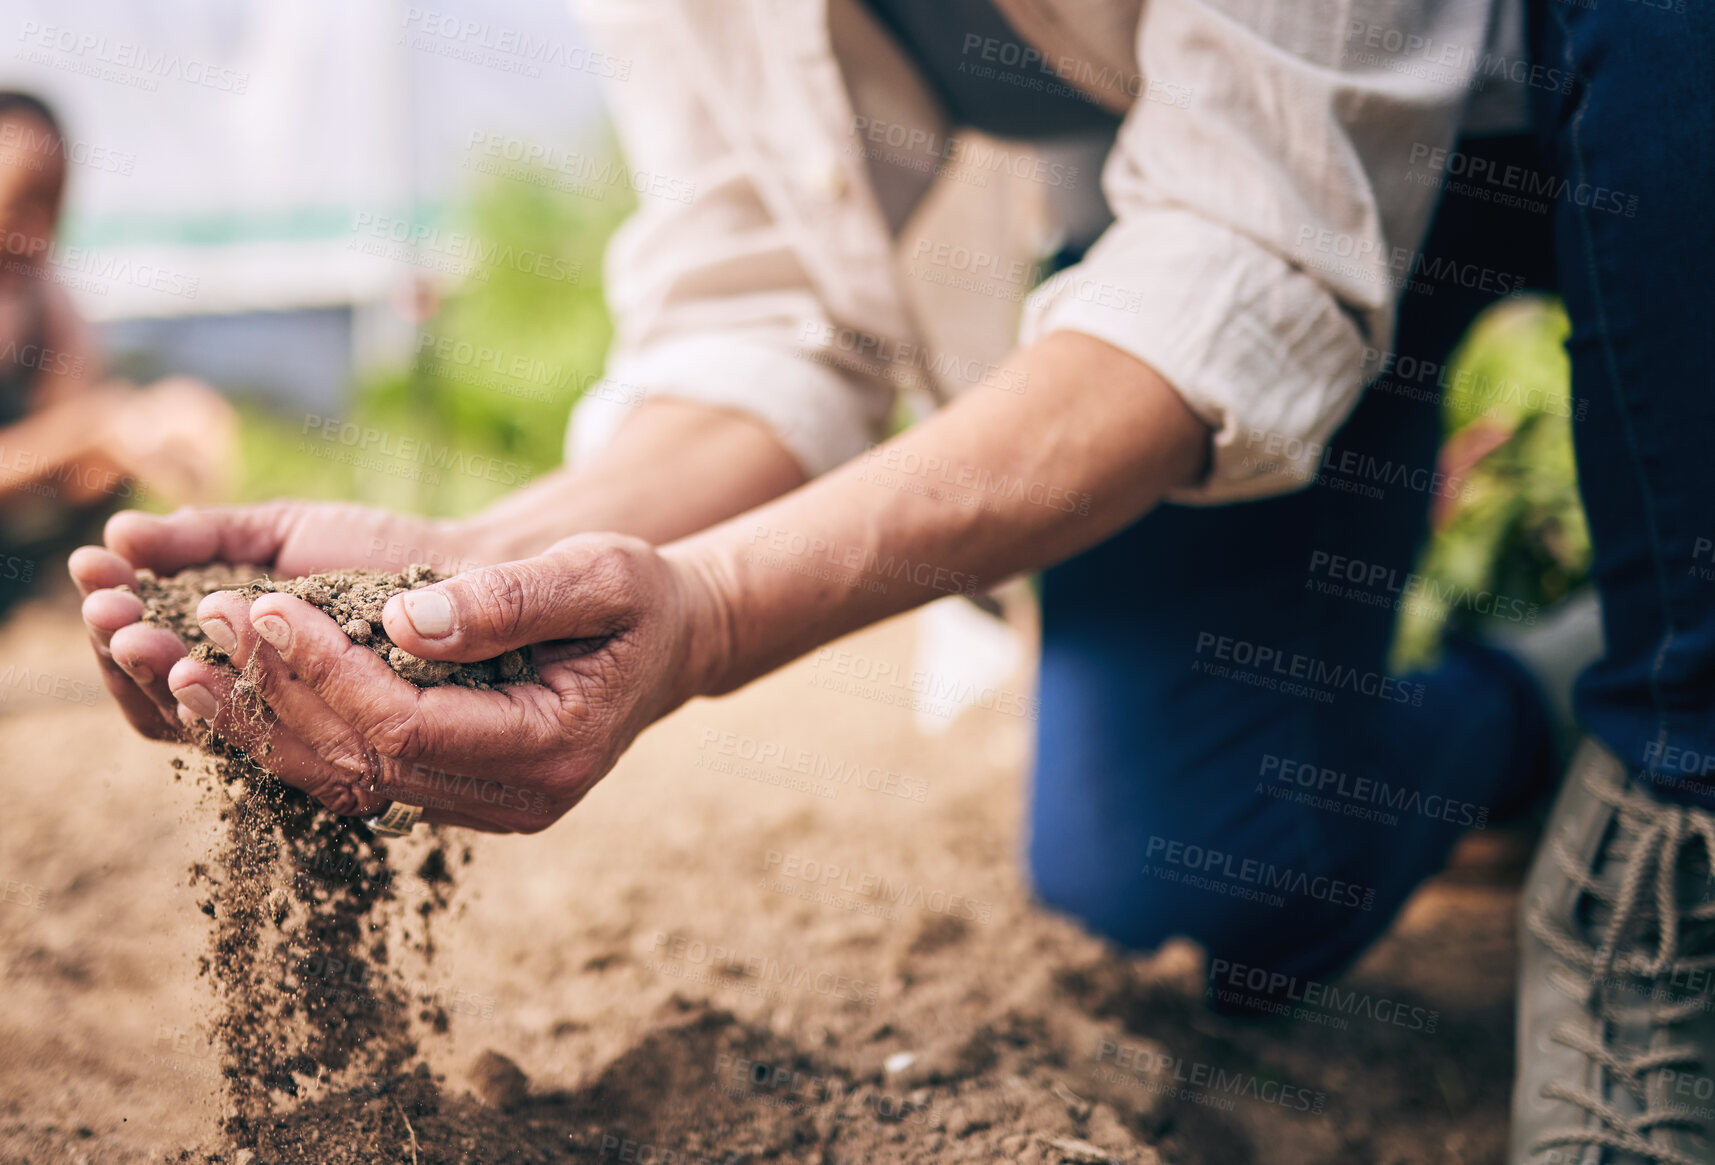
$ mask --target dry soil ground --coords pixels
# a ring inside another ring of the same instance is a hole
[[[810,658],[731,698],[691,706],[647,734],[578,811],[539,836],[476,839],[432,967],[409,972],[452,1013],[452,1028],[423,1046],[451,1099],[464,1093],[471,1063],[488,1048],[514,1059],[529,1077],[529,1097],[505,1115],[460,1102],[415,1118],[425,1135],[419,1162],[503,1160],[483,1138],[496,1120],[528,1127],[532,1159],[604,1162],[958,1160],[1403,1163],[1501,1161],[1509,1083],[1514,894],[1507,876],[1446,876],[1425,889],[1344,985],[1435,1014],[1433,1032],[1328,1012],[1262,1023],[1213,1017],[1194,1000],[1198,972],[1177,952],[1150,961],[1118,954],[1030,904],[1017,859],[1030,722],[977,708],[926,734],[912,712],[846,689],[830,663]],[[174,749],[132,737],[98,685],[69,596],[61,593],[14,610],[0,632],[0,1162],[158,1161],[210,1140],[218,1116],[216,1059],[204,1040],[210,1005],[196,966],[210,929],[185,875],[216,838],[203,792],[171,774]],[[908,617],[846,642],[843,649],[909,669],[920,625]],[[1028,651],[1005,684],[1029,691]],[[412,1161],[412,1144],[400,1136],[394,1160]]]

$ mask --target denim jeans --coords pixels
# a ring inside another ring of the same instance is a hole
[[[1199,940],[1215,958],[1293,977],[1332,975],[1358,955],[1423,879],[1438,870],[1459,834],[1524,804],[1554,779],[1555,754],[1538,692],[1506,657],[1456,642],[1433,672],[1396,678],[1384,674],[1397,603],[1413,601],[1412,568],[1435,496],[1462,488],[1434,476],[1443,367],[1454,344],[1495,287],[1559,287],[1571,315],[1575,444],[1609,646],[1575,691],[1580,721],[1642,775],[1686,796],[1715,785],[1715,688],[1715,376],[1709,357],[1715,253],[1708,207],[1715,181],[1711,7],[1686,0],[1686,13],[1606,0],[1593,7],[1547,2],[1532,18],[1538,56],[1575,74],[1571,93],[1535,93],[1538,137],[1463,142],[1423,250],[1426,270],[1463,274],[1410,280],[1402,297],[1395,359],[1323,452],[1315,484],[1294,495],[1215,509],[1165,507],[1043,577],[1042,692],[1027,859],[1039,898],[1125,946],[1148,948],[1177,933]],[[1531,173],[1537,199],[1503,199],[1485,182],[1453,182],[1479,158],[1482,173]]]
[[[1573,326],[1569,342],[1575,396],[1588,403],[1588,418],[1575,428],[1578,469],[1594,546],[1593,573],[1602,597],[1606,655],[1580,678],[1574,697],[1581,724],[1664,797],[1715,806],[1715,363],[1710,346],[1715,334],[1715,218],[1715,7],[1692,0],[1604,0],[1593,6],[1547,2],[1537,12],[1537,55],[1580,79],[1572,95],[1539,93],[1537,115],[1547,153],[1570,190],[1553,223],[1561,289]]]

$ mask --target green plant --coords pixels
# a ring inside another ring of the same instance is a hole
[[[373,371],[353,385],[345,422],[384,436],[379,446],[362,447],[304,432],[301,420],[281,418],[256,407],[243,408],[243,500],[277,496],[340,497],[437,516],[471,512],[559,463],[567,418],[578,396],[598,377],[611,333],[601,286],[601,258],[608,237],[627,209],[624,184],[608,200],[569,192],[521,173],[490,178],[456,220],[457,229],[483,241],[476,266],[421,327],[422,341],[408,367]]]
[[[1422,601],[1402,612],[1394,646],[1395,666],[1402,669],[1432,663],[1446,629],[1481,621],[1469,604],[1451,604],[1444,596],[1487,592],[1546,609],[1586,581],[1590,560],[1589,534],[1577,488],[1571,426],[1584,410],[1570,391],[1570,370],[1564,344],[1570,326],[1557,301],[1523,297],[1501,303],[1482,315],[1455,353],[1443,383],[1443,470],[1462,479],[1457,498],[1438,515],[1416,571],[1425,578]]]

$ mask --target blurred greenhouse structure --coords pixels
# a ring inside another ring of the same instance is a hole
[[[341,408],[352,374],[407,358],[422,297],[460,273],[457,255],[425,254],[449,229],[456,208],[482,181],[483,145],[514,141],[564,152],[603,147],[597,79],[566,6],[507,0],[439,0],[430,6],[312,0],[283,5],[254,0],[164,0],[146,5],[104,0],[70,6],[51,0],[17,0],[6,8],[12,46],[0,84],[40,94],[60,112],[73,164],[60,270],[82,311],[99,325],[121,371],[143,376],[183,371],[286,408]]]

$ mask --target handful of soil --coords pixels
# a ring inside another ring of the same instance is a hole
[[[448,907],[453,880],[446,839],[431,826],[427,852],[418,860],[415,885],[422,890],[415,924],[405,919],[387,843],[356,818],[338,816],[255,765],[243,751],[206,726],[197,729],[193,743],[210,758],[226,835],[212,865],[194,863],[190,880],[209,889],[200,908],[214,919],[213,949],[201,967],[216,987],[220,1008],[214,1026],[230,1109],[222,1127],[233,1144],[275,1162],[342,1160],[333,1144],[304,1145],[301,1128],[289,1133],[280,1106],[309,1092],[415,1096],[435,1088],[423,1064],[411,1075],[404,1068],[416,1054],[413,1020],[444,1030],[448,1017],[429,996],[413,1000],[388,943],[395,933],[425,959],[433,957],[430,920]],[[290,593],[328,612],[353,641],[374,650],[400,675],[422,688],[447,684],[483,688],[541,680],[521,651],[475,663],[453,664],[421,659],[390,643],[380,616],[390,596],[440,580],[429,567],[415,564],[402,573],[351,570],[278,581],[256,568],[210,565],[164,579],[140,570],[137,591],[145,606],[143,622],[175,631],[199,660],[230,669],[227,653],[208,641],[196,619],[197,605],[211,592],[231,589],[253,598],[272,592]],[[240,673],[233,698],[259,700],[254,682]]]
[[[226,652],[207,640],[195,616],[201,599],[217,591],[233,590],[252,600],[270,592],[290,594],[322,609],[335,620],[353,642],[369,646],[403,677],[422,688],[445,684],[484,689],[510,683],[542,682],[523,651],[512,650],[490,660],[467,663],[452,663],[422,659],[391,643],[381,622],[385,604],[392,596],[441,581],[442,577],[425,564],[412,564],[403,573],[369,570],[345,570],[286,580],[271,579],[259,568],[216,564],[189,570],[163,580],[146,570],[140,571],[137,591],[145,606],[143,622],[172,630],[190,646],[192,657],[212,663],[227,663]]]

